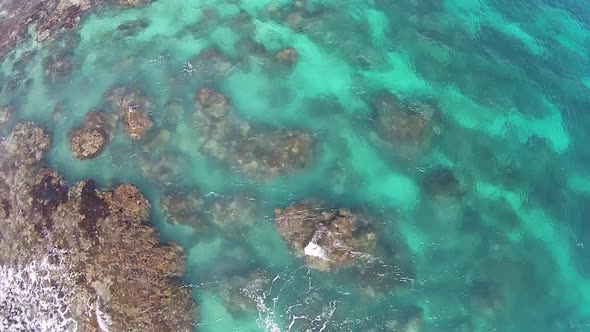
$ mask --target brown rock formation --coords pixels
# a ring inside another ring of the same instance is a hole
[[[61,329],[135,331],[192,331],[192,323],[195,318],[190,291],[174,279],[184,273],[182,249],[175,244],[161,245],[156,230],[147,224],[150,206],[137,187],[126,183],[111,191],[99,192],[92,181],[80,182],[70,189],[57,172],[44,169],[44,156],[50,146],[50,137],[32,123],[17,124],[13,133],[0,144],[0,205],[2,231],[0,235],[0,269],[10,286],[6,293],[4,305],[0,305],[0,322],[22,326],[23,330],[38,330],[41,319],[54,319],[53,323]],[[28,282],[27,277],[32,271],[42,278],[43,282]]]

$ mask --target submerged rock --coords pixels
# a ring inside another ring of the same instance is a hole
[[[92,111],[86,116],[82,126],[71,133],[69,140],[70,147],[75,157],[83,160],[92,159],[101,154],[112,137],[115,126],[117,121],[116,116],[100,111]]]
[[[291,66],[295,66],[297,63],[299,58],[299,54],[297,50],[293,48],[286,48],[282,50],[281,50],[275,54],[275,58],[278,62],[287,64]]]
[[[192,331],[195,313],[189,290],[174,280],[184,272],[182,249],[174,244],[160,245],[156,230],[148,224],[150,204],[137,187],[125,183],[112,191],[99,192],[92,181],[81,182],[69,188],[57,172],[45,169],[43,160],[50,147],[50,137],[40,128],[31,123],[20,123],[8,138],[0,143],[0,205],[2,231],[0,235],[0,274],[5,282],[0,287],[4,302],[0,307],[0,322],[17,323],[25,330],[38,330],[43,322],[38,321],[48,316],[54,325],[66,329],[115,331],[126,330]],[[29,282],[26,276],[32,273],[44,282]]]
[[[128,21],[124,23],[123,23],[117,27],[117,31],[124,36],[131,36],[136,34],[148,28],[150,24],[150,22],[144,19],[137,19],[135,20]]]
[[[213,228],[217,229],[226,237],[242,237],[244,233],[251,229],[261,217],[261,211],[254,198],[244,194],[237,194],[225,196],[220,196],[211,194],[206,196],[194,191],[187,194],[185,193],[168,195],[163,197],[160,202],[164,214],[168,223],[173,224],[181,224],[189,226],[199,232],[206,231]]]
[[[431,204],[425,209],[431,213],[437,221],[447,226],[456,228],[460,227],[464,218],[465,208],[463,201],[465,195],[467,191],[465,186],[450,169],[442,167],[436,168],[426,173],[422,185],[425,192],[431,198]]]
[[[283,238],[296,254],[304,259],[308,267],[323,271],[337,270],[348,267],[360,259],[370,257],[375,251],[377,243],[376,236],[368,219],[347,209],[331,209],[302,204],[297,204],[284,209],[275,209],[275,216],[276,227]]]
[[[211,89],[203,89],[196,94],[196,111],[194,115],[195,123],[199,129],[201,144],[201,152],[228,163],[232,166],[252,177],[272,178],[292,172],[306,167],[311,161],[314,148],[314,143],[310,135],[303,131],[278,129],[262,125],[252,124],[240,117],[223,95]]]
[[[73,62],[73,53],[69,50],[57,50],[53,52],[43,60],[43,65],[45,76],[49,81],[51,83],[55,83],[59,82],[63,80],[70,75],[74,67]]]
[[[206,209],[207,204],[203,196],[195,192],[191,192],[189,193],[180,193],[168,195],[161,198],[160,205],[167,222],[173,225],[184,225],[189,226],[198,231],[203,231],[209,228],[209,226],[203,214]]]
[[[374,104],[374,108],[376,109],[378,134],[385,140],[393,144],[397,149],[406,154],[415,154],[430,148],[433,138],[441,134],[441,130],[439,122],[439,110],[434,106],[429,104],[419,103],[409,105],[403,102],[396,96],[388,92],[380,94]]]
[[[107,143],[107,138],[104,132],[97,129],[84,129],[80,128],[73,132],[69,142],[75,157],[79,159],[91,159],[101,154]]]
[[[451,170],[447,168],[437,168],[427,173],[423,182],[423,185],[426,192],[433,197],[444,198],[453,198],[460,197],[465,193],[465,189],[459,180]]]
[[[220,229],[225,234],[229,236],[235,235],[239,236],[254,226],[258,220],[260,213],[259,208],[254,198],[238,194],[227,197],[217,197],[211,201],[207,211],[208,211],[210,221]]]
[[[145,156],[140,159],[141,170],[145,178],[160,185],[166,186],[180,183],[185,178],[188,171],[187,167],[188,163],[187,159],[183,154],[179,153],[166,152],[152,156]]]
[[[213,80],[222,78],[227,75],[233,66],[230,60],[219,50],[213,48],[202,51],[199,55],[189,61],[187,65],[188,66],[187,71],[195,77],[197,77],[201,80]]]
[[[151,104],[145,95],[139,90],[126,87],[113,89],[107,92],[106,99],[112,102],[115,107],[120,113],[125,125],[125,129],[129,137],[133,140],[139,140],[143,139],[152,127],[153,123],[148,113],[150,112]]]

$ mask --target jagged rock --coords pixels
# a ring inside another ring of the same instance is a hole
[[[275,216],[276,227],[283,238],[296,254],[304,259],[308,267],[323,271],[336,270],[348,267],[363,257],[370,257],[376,250],[376,236],[368,219],[347,209],[329,209],[302,204],[297,204],[284,209],[275,209]]]

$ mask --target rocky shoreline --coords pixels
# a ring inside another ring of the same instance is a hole
[[[130,184],[123,184],[110,191],[99,191],[92,180],[80,182],[70,187],[56,171],[46,168],[44,158],[51,145],[50,137],[34,123],[18,123],[11,134],[0,145],[0,210],[1,217],[0,250],[0,268],[3,279],[0,303],[0,330],[37,330],[49,321],[54,326],[61,326],[63,330],[122,331],[192,331],[196,314],[190,291],[179,279],[184,271],[184,257],[182,248],[175,244],[160,245],[157,231],[148,222],[151,205],[138,188]]]

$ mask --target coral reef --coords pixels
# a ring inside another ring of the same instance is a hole
[[[191,331],[196,312],[188,290],[175,279],[182,275],[184,268],[182,249],[174,244],[161,245],[156,230],[148,224],[150,204],[137,187],[125,183],[111,191],[99,192],[92,181],[85,181],[69,187],[57,172],[44,168],[44,157],[51,145],[49,136],[40,128],[31,123],[19,123],[9,137],[0,143],[0,153],[4,158],[0,159],[0,200],[1,204],[0,263],[2,274],[9,277],[3,279],[3,287],[8,283],[16,285],[9,294],[2,292],[0,301],[12,303],[7,312],[0,308],[0,323],[15,324],[14,319],[26,330],[35,329],[40,319],[47,315],[62,320],[65,328],[75,325],[79,330],[172,331]],[[34,270],[47,279],[40,284],[22,285],[23,270]],[[12,299],[21,297],[30,292],[33,300],[28,304],[13,303]],[[15,311],[26,315],[38,315],[33,317],[14,316]],[[26,306],[40,306],[32,309]]]
[[[211,89],[201,89],[196,96],[196,111],[194,115],[195,123],[199,130],[202,152],[219,160],[227,162],[232,166],[252,177],[271,178],[286,174],[303,168],[309,164],[312,158],[314,143],[311,135],[303,131],[295,130],[285,130],[267,127],[262,125],[251,124],[239,116],[223,95]]]

